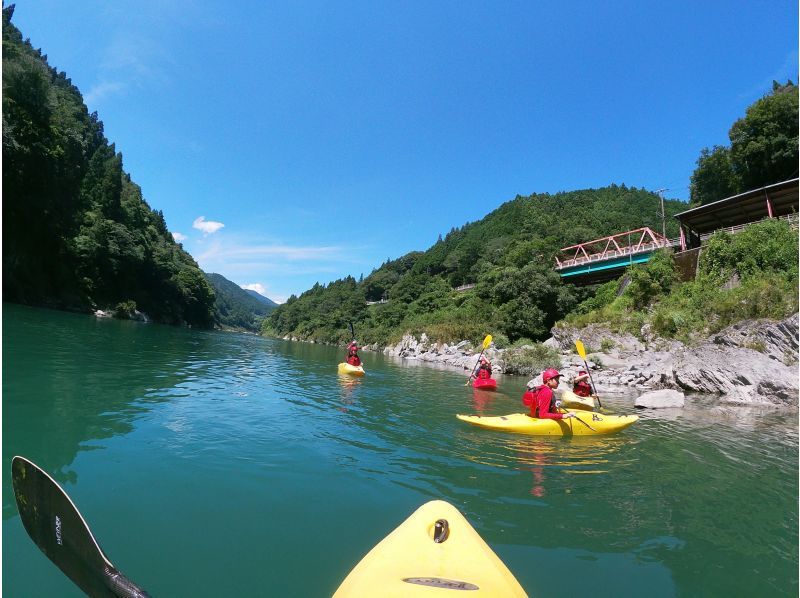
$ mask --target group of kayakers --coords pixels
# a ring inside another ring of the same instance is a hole
[[[576,417],[574,413],[568,412],[559,412],[554,391],[559,386],[562,375],[555,368],[548,368],[542,372],[542,384],[538,385],[533,381],[529,382],[522,399],[523,404],[529,407],[531,417],[546,419],[567,419]],[[589,382],[590,375],[587,371],[581,370],[573,380],[573,393],[581,397],[587,397],[592,396],[592,388]],[[487,380],[492,377],[492,363],[485,357],[480,357],[478,366],[468,379]],[[361,360],[358,354],[359,347],[354,339],[347,347],[346,363],[356,367],[361,365]]]

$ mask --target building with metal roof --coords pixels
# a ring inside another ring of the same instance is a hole
[[[725,229],[734,232],[748,224],[767,218],[798,218],[798,178],[789,180],[743,193],[681,212],[675,215],[680,224],[680,243],[681,251],[699,247],[702,241],[718,230]]]

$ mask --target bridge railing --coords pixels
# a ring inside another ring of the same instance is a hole
[[[667,239],[656,233],[648,227],[634,230],[560,249],[565,253],[572,253],[571,257],[560,259],[556,256],[556,270],[589,263],[600,262],[621,257],[631,256],[649,252],[666,247],[671,247],[679,245],[679,240],[673,239]]]
[[[723,231],[731,234],[735,234],[741,232],[749,226],[756,223],[771,219],[786,220],[793,226],[797,227],[798,221],[798,213],[774,217],[772,218],[768,217],[756,222],[752,222],[735,226],[717,229],[711,232],[700,235],[701,241],[706,241],[717,232]]]

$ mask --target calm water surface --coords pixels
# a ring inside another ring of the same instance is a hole
[[[440,497],[460,509],[532,596],[798,596],[798,412],[720,407],[698,398],[679,411],[642,413],[642,420],[619,435],[595,438],[548,439],[489,432],[458,422],[455,413],[500,414],[519,411],[524,379],[501,376],[497,394],[482,394],[465,386],[460,372],[409,365],[365,352],[365,378],[339,378],[335,370],[344,350],[229,333],[201,332],[3,305],[3,596],[80,596],[80,592],[39,551],[23,531],[10,487],[10,461],[16,453],[32,459],[57,479],[76,502],[112,562],[155,596],[327,596],[369,549],[425,501]],[[606,396],[603,405],[618,413],[631,413],[634,396]]]

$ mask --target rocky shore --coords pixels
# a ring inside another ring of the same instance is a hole
[[[559,352],[561,364],[560,369],[567,376],[575,375],[584,365],[580,357],[574,353],[574,341],[579,338],[590,352],[588,358],[593,378],[599,392],[613,391],[615,387],[631,387],[645,392],[663,389],[708,395],[724,402],[746,404],[761,404],[798,407],[798,314],[780,321],[757,320],[741,322],[692,345],[650,336],[643,329],[642,340],[631,335],[613,333],[604,327],[594,325],[579,330],[562,326],[552,329],[553,336],[543,343]],[[384,348],[382,353],[418,362],[469,371],[475,364],[478,351],[467,340],[457,344],[433,343],[424,334],[418,339],[407,334],[397,345]],[[491,346],[484,352],[498,372],[534,376],[539,373],[509,364],[519,362],[507,352],[519,351],[523,348],[504,350]],[[380,350],[377,346],[364,349]]]

